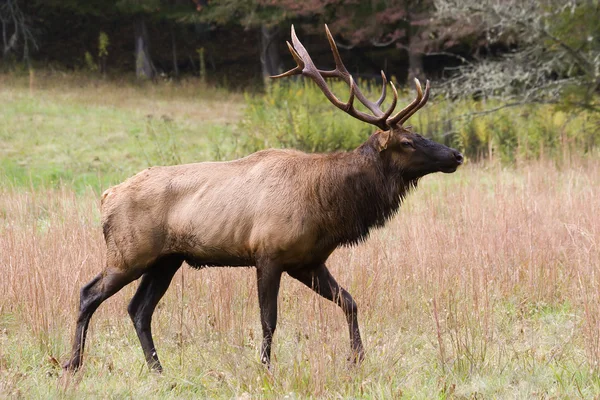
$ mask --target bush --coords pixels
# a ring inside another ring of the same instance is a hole
[[[536,159],[542,157],[558,157],[573,152],[586,153],[597,147],[600,142],[600,114],[591,112],[566,112],[551,105],[528,105],[515,108],[504,108],[492,113],[481,112],[501,105],[476,101],[464,102],[437,101],[434,97],[427,106],[412,117],[410,121],[416,131],[441,143],[458,148],[470,159],[498,159],[509,163],[519,159]],[[233,146],[233,154],[225,154],[225,158],[239,157],[264,148],[294,148],[309,152],[324,152],[353,149],[360,145],[377,128],[357,120],[331,105],[320,90],[312,82],[299,80],[284,82],[274,81],[262,95],[246,95],[246,108],[244,118],[238,127]],[[339,99],[347,100],[349,91],[344,82],[328,82]],[[360,86],[370,99],[377,99],[379,87],[362,81]],[[410,92],[402,93],[398,103],[398,110],[413,99],[414,91],[411,87]],[[359,104],[356,100],[354,105],[361,109]]]
[[[244,152],[251,152],[270,147],[290,147],[309,152],[324,152],[350,149],[359,146],[373,130],[371,126],[353,118],[330,104],[317,86],[307,81],[281,83],[276,81],[269,86],[264,94],[259,96],[246,96],[247,109],[239,130],[244,134],[238,144]],[[349,92],[345,84],[338,82],[330,85],[340,99],[347,98]]]

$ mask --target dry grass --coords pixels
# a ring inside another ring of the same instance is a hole
[[[182,267],[154,317],[153,330],[165,371],[162,377],[147,373],[142,353],[125,308],[136,286],[131,285],[103,304],[93,319],[83,372],[64,377],[54,361],[67,359],[75,321],[79,288],[99,271],[105,257],[95,194],[76,195],[70,190],[30,190],[3,188],[0,199],[0,397],[131,397],[142,398],[243,397],[282,397],[457,398],[477,396],[511,398],[592,397],[600,393],[599,367],[600,355],[600,161],[589,160],[559,167],[549,163],[530,164],[517,170],[480,166],[465,167],[454,174],[427,177],[386,229],[375,232],[365,245],[336,251],[328,264],[334,275],[353,295],[358,304],[367,354],[365,364],[351,369],[346,361],[350,346],[342,312],[288,277],[282,283],[279,324],[275,337],[273,374],[267,373],[258,361],[260,333],[254,271],[245,268],[194,270]]]

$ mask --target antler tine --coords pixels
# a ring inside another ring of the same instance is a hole
[[[335,70],[328,71],[324,71],[320,70],[318,71],[325,77],[339,77],[344,79],[348,84],[349,80],[348,79],[351,75],[347,70],[342,60],[338,49],[334,39],[326,23],[325,25],[326,35],[331,48],[336,66]]]
[[[397,124],[402,125],[413,115],[427,103],[429,97],[430,91],[430,81],[428,80],[427,79],[424,94],[422,98],[416,106],[412,109],[402,118],[400,120]]]
[[[350,84],[351,75],[348,71],[343,62],[336,44],[327,24],[325,24],[326,35],[331,48],[336,66],[336,69],[332,70],[318,70],[321,75],[326,78],[335,77],[343,79],[346,83]],[[379,108],[383,101],[380,97],[381,103],[376,102],[374,103],[368,100],[362,93],[358,87],[356,87],[356,96],[360,102],[372,112],[375,116],[380,117],[385,113]],[[384,77],[384,87],[387,80]]]
[[[344,103],[339,100],[328,87],[323,77],[314,64],[307,50],[299,40],[297,36],[293,24],[291,28],[291,33],[294,52],[302,62],[303,67],[302,74],[311,78],[319,87],[330,101],[339,108],[345,111],[349,109],[353,109],[350,102]],[[351,87],[351,92],[350,96],[353,103],[354,94],[352,90],[352,84]]]
[[[386,93],[387,79],[383,70],[381,71],[382,83],[383,81],[382,88],[382,93],[380,97],[375,103],[377,106],[381,106],[386,97]]]
[[[301,58],[300,57],[291,44],[287,41],[286,42],[289,50],[297,64],[297,66],[290,70],[281,74],[273,76],[270,77],[274,79],[290,76],[301,74],[303,70],[305,65]]]
[[[353,109],[353,104],[355,96],[356,90],[356,86],[353,78],[350,75],[350,96],[348,102],[345,104],[347,105],[345,111],[348,112]]]
[[[389,82],[393,92],[393,99],[391,104],[387,111],[380,117],[382,120],[386,121],[387,119],[391,114],[395,108],[397,104],[398,96],[397,90],[394,85],[392,81]],[[385,97],[385,89],[383,94],[382,95],[383,100]]]
[[[421,85],[419,80],[415,77],[415,84],[417,92],[417,96],[411,103],[401,110],[395,115],[387,120],[387,125],[391,127],[391,126],[400,124],[401,125],[400,121],[416,107],[418,106],[423,97],[423,93]]]

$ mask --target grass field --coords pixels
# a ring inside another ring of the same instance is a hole
[[[97,190],[150,163],[202,159],[212,154],[215,137],[237,134],[227,121],[233,121],[241,106],[240,97],[222,92],[197,96],[191,88],[139,86],[123,83],[85,82],[63,78],[51,84],[41,81],[31,94],[26,82],[0,77],[0,158],[0,397],[15,398],[424,398],[594,398],[600,394],[600,159],[575,156],[562,162],[538,161],[519,166],[467,165],[452,175],[427,176],[404,204],[398,216],[361,246],[336,250],[328,265],[336,278],[356,298],[367,355],[364,363],[357,367],[348,365],[349,339],[342,311],[286,276],[281,285],[279,322],[274,341],[274,367],[271,373],[260,364],[258,354],[261,338],[254,270],[244,268],[180,269],[155,315],[152,329],[165,372],[159,376],[147,371],[140,346],[125,308],[137,285],[133,283],[102,305],[92,320],[83,370],[75,375],[63,374],[58,365],[68,358],[76,315],[79,288],[100,270],[105,256],[99,220]],[[136,142],[130,131],[144,128],[149,112],[171,127],[173,150],[156,144],[165,138]],[[101,166],[89,167],[97,155]],[[52,169],[58,171],[57,177],[45,174]]]
[[[92,80],[83,76],[39,73],[34,79],[33,89],[29,89],[26,77],[0,75],[0,163],[0,174],[4,174],[4,180],[21,186],[28,183],[58,186],[61,182],[80,190],[90,186],[98,191],[125,178],[150,165],[189,162],[217,157],[222,139],[234,135],[232,124],[240,118],[243,103],[242,96],[203,86],[196,82],[183,82],[177,85],[165,83],[158,85],[114,81]]]

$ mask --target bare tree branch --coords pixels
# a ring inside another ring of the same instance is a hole
[[[441,55],[458,59],[460,61],[464,64],[470,64],[471,62],[465,58],[457,54],[452,53],[443,51],[428,51],[414,50],[414,49],[411,51],[421,54],[425,56],[432,56]],[[402,44],[398,44],[397,47],[404,50],[409,51],[409,46]]]
[[[495,98],[510,104],[520,105],[523,101],[534,102],[556,102],[565,98],[569,104],[579,107],[584,106],[589,109],[598,109],[592,94],[600,91],[600,41],[586,32],[596,32],[597,16],[600,11],[585,0],[435,0],[437,18],[442,20],[481,25],[488,43],[502,42],[509,38],[515,46],[511,52],[495,58],[491,57],[447,70],[448,77],[441,87],[447,97],[453,98],[474,96]]]
[[[5,0],[0,6],[0,23],[2,26],[3,48],[3,57],[12,51],[16,51],[17,46],[21,43],[23,51],[23,59],[29,61],[29,52],[30,44],[36,50],[38,47],[32,27],[33,24],[30,17],[23,13],[19,5],[18,0]],[[13,31],[8,40],[9,29]]]

